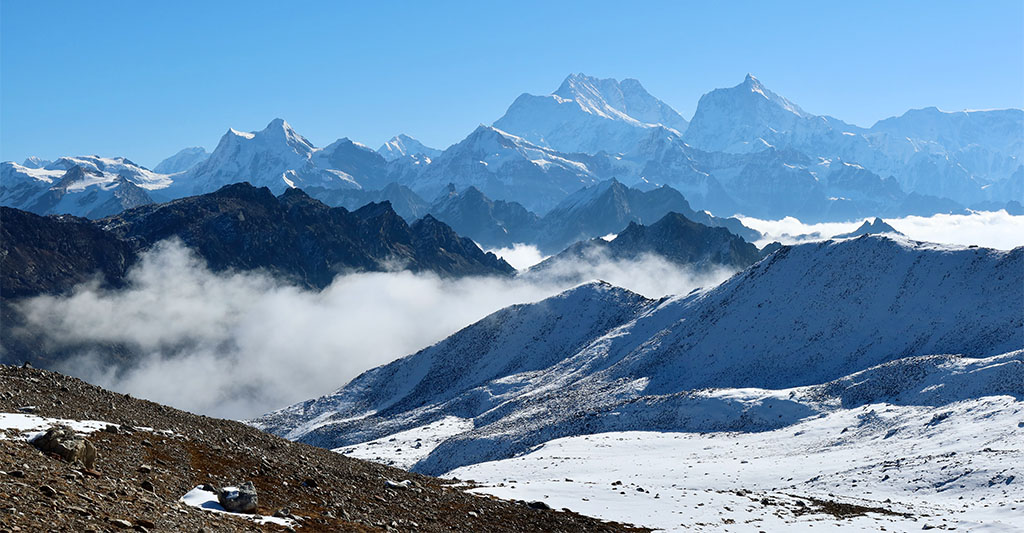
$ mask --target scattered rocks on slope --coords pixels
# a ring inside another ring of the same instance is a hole
[[[44,454],[25,441],[14,438],[0,439],[0,467],[8,473],[0,476],[0,502],[10,503],[0,510],[0,529],[27,531],[287,531],[290,527],[191,507],[180,501],[183,495],[199,486],[216,495],[212,485],[222,487],[248,480],[259,490],[256,515],[268,517],[285,508],[296,532],[375,531],[416,531],[425,533],[457,531],[603,533],[646,530],[586,517],[571,512],[527,511],[524,504],[470,494],[446,481],[346,457],[331,451],[281,439],[240,423],[199,416],[102,389],[54,372],[0,365],[0,412],[11,412],[27,404],[38,406],[38,416],[74,420],[101,420],[118,426],[119,432],[97,431],[87,436],[97,451],[97,471],[84,470]],[[408,491],[387,487],[385,480],[410,480]],[[316,489],[302,486],[303,480],[316,480]],[[44,494],[43,484],[53,489],[56,495]]]

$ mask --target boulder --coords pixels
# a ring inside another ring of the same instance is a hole
[[[238,513],[255,513],[257,506],[257,492],[252,482],[248,481],[241,485],[236,487],[226,487],[222,488],[217,491],[218,502],[226,511]]]
[[[54,453],[69,463],[80,462],[86,469],[93,470],[97,457],[97,453],[93,444],[84,438],[79,436],[68,426],[58,425],[49,429],[43,434],[32,440],[33,446],[45,453]]]

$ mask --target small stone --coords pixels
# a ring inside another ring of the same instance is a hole
[[[479,517],[479,514],[477,512],[473,511],[469,511],[468,514],[470,517],[477,518]]]
[[[144,480],[140,485],[142,489],[155,493],[155,487],[152,482],[148,480]]]
[[[16,478],[25,478],[25,473],[21,470],[14,470],[9,472],[8,471],[8,476]]]
[[[527,506],[532,509],[541,510],[551,510],[550,506],[545,503],[541,501],[533,501],[528,503],[527,502]]]
[[[104,432],[112,434],[118,434],[119,430],[117,426],[113,425],[107,425],[101,430]]]
[[[110,523],[120,528],[129,529],[133,527],[131,523],[126,520],[120,519],[110,519]]]
[[[58,493],[54,488],[48,485],[42,485],[40,488],[40,492],[49,497],[55,497]]]
[[[143,439],[141,442],[142,445],[147,447],[151,447],[153,446],[151,442],[147,439]]]
[[[156,524],[152,521],[147,519],[141,518],[137,518],[135,521],[136,525],[151,529],[156,527]]]

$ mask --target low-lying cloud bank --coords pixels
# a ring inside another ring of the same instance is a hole
[[[509,279],[475,277],[452,280],[407,272],[343,274],[321,293],[297,288],[259,272],[213,273],[180,242],[164,242],[146,255],[130,274],[126,289],[107,290],[85,283],[66,297],[42,296],[25,302],[22,308],[31,327],[46,332],[48,348],[61,349],[85,344],[94,348],[78,352],[60,369],[99,385],[198,413],[231,418],[247,418],[334,390],[362,372],[428,346],[500,308],[513,304],[539,300],[565,289],[580,280],[603,279],[652,297],[688,292],[697,287],[715,285],[733,273],[729,271],[696,274],[656,258],[627,263],[609,262],[575,267],[571,275]],[[129,367],[113,367],[107,346],[124,345],[139,358]]]
[[[939,214],[927,217],[911,216],[900,218],[885,219],[892,227],[914,240],[951,244],[980,246],[1006,250],[1024,245],[1024,216],[1009,215],[1005,210],[990,212],[976,212],[966,215]],[[806,224],[793,217],[788,217],[778,220],[763,220],[739,215],[739,219],[747,226],[767,234],[766,238],[754,243],[760,247],[773,241],[791,244],[826,239],[838,234],[850,232],[860,226],[864,219],[847,222]]]

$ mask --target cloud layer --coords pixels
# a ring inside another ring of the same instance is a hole
[[[42,296],[23,304],[28,323],[46,334],[50,348],[59,349],[84,344],[94,348],[81,350],[60,369],[99,385],[199,413],[230,418],[246,418],[329,392],[366,370],[411,353],[436,342],[492,312],[511,304],[541,300],[582,280],[603,279],[655,298],[718,283],[732,272],[725,271],[695,275],[657,258],[627,263],[607,262],[577,267],[570,275],[505,279],[475,277],[449,281],[433,275],[404,272],[348,274],[340,277],[321,293],[297,288],[258,272],[213,273],[185,247],[174,241],[155,246],[130,274],[128,287],[119,291],[102,290],[94,284],[84,284],[66,297]],[[110,345],[124,345],[140,358],[127,368],[111,363]]]
[[[991,212],[977,212],[966,215],[955,215],[939,214],[927,217],[911,216],[901,218],[885,219],[893,228],[916,240],[948,244],[973,245],[1007,250],[1024,245],[1024,216],[1009,215],[1005,210]],[[767,238],[755,243],[759,246],[775,241],[790,244],[830,238],[834,235],[854,231],[864,220],[836,223],[806,224],[791,216],[778,220],[765,220],[739,216],[743,224],[766,234]]]

